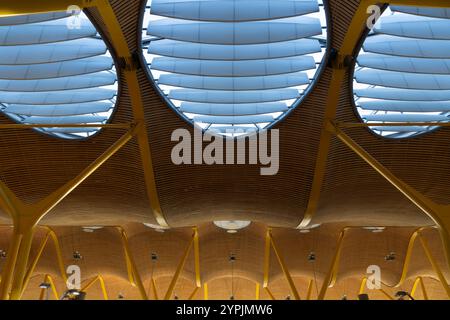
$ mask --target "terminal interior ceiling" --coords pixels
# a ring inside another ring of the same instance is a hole
[[[152,0],[47,0],[39,1],[0,1],[0,300],[54,300],[70,294],[90,300],[114,299],[245,300],[358,300],[366,294],[370,300],[427,299],[450,300],[450,165],[450,1],[439,1],[394,0],[383,3],[372,0]],[[279,133],[279,168],[275,175],[261,175],[260,164],[175,164],[172,159],[173,131],[179,129],[211,133],[216,140],[249,142],[252,136],[275,130]],[[78,269],[81,289],[68,292],[66,284]],[[378,287],[369,286],[379,274]]]

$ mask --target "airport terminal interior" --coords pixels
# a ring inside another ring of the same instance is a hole
[[[126,0],[0,0],[0,300],[430,300],[450,300],[450,0]]]

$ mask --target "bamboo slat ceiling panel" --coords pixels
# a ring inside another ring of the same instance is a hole
[[[194,225],[203,221],[235,219],[260,221],[271,225],[293,227],[298,225],[306,208],[310,190],[331,74],[331,69],[326,69],[302,105],[276,126],[280,131],[280,172],[274,176],[259,176],[259,166],[186,165],[178,166],[172,164],[170,155],[173,144],[169,139],[174,128],[185,128],[192,131],[191,127],[166,105],[154,88],[144,69],[140,69],[138,75],[144,102],[148,133],[152,150],[156,183],[163,213],[172,227]],[[73,142],[57,140],[28,130],[3,130],[0,139],[0,175],[3,181],[27,203],[43,197],[77,174],[120,136],[120,131],[108,129],[89,140]],[[333,141],[317,218],[327,222],[352,220],[360,224],[422,225],[430,222],[421,212],[406,201],[403,196],[358,159],[339,142]],[[114,224],[130,221],[155,223],[145,193],[145,189],[137,146],[133,141],[109,161],[55,209],[43,222],[51,224]],[[402,179],[421,192],[442,204],[448,204],[449,177],[450,143],[450,130],[446,128],[408,140],[392,141],[376,136],[364,128],[347,130],[353,138]],[[132,51],[139,49],[141,21],[146,1],[115,1],[111,2]],[[332,0],[329,5],[331,19],[329,29],[332,48],[339,48],[358,3],[356,0],[343,2]],[[119,94],[116,111],[112,119],[113,123],[131,121],[131,104],[127,86],[119,70]],[[348,73],[338,106],[339,121],[358,122],[350,90],[351,77]],[[89,13],[108,44],[109,35],[94,9]],[[8,119],[0,116],[0,123],[12,123]]]

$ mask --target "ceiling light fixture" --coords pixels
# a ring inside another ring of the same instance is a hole
[[[411,294],[405,291],[398,291],[395,295],[398,299],[399,300],[405,300],[407,297],[411,299],[409,300],[415,300],[411,295]]]
[[[383,232],[386,228],[387,227],[375,227],[371,226],[373,227],[363,227],[363,229],[370,231],[374,233],[379,233]]]
[[[85,300],[86,296],[86,292],[80,291],[75,289],[71,289],[64,292],[64,293],[61,299],[62,300]]]
[[[237,233],[238,231],[247,227],[251,224],[251,221],[231,220],[229,221],[214,221],[213,224],[222,229],[224,229],[229,233]]]
[[[74,251],[73,254],[73,259],[75,260],[79,260],[83,259],[83,257],[78,251]]]
[[[87,233],[92,233],[103,228],[104,227],[98,226],[89,226],[85,227],[82,227],[82,230]]]
[[[395,252],[391,252],[385,256],[385,261],[392,261],[396,259],[396,254]]]
[[[45,283],[41,283],[39,286],[40,289],[46,289],[50,288],[51,284],[50,286],[50,283],[49,283],[43,282]]]

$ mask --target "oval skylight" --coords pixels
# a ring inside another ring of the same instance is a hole
[[[0,111],[19,123],[41,125],[54,125],[54,127],[38,128],[36,130],[59,137],[68,139],[85,138],[97,132],[99,128],[79,128],[57,127],[57,125],[87,124],[93,125],[106,123],[113,111],[117,93],[117,78],[112,58],[105,44],[90,21],[82,12],[70,11],[7,17],[0,18]]]
[[[358,57],[354,77],[354,96],[357,108],[361,117],[365,122],[379,124],[388,123],[449,122],[450,100],[450,9],[403,6],[390,6],[383,14],[365,41]],[[370,128],[378,134],[394,138],[408,137],[421,133],[428,132],[437,126],[374,126]]]
[[[204,129],[213,129],[225,135],[237,135],[244,131],[263,129],[278,119],[296,105],[314,79],[325,51],[326,41],[326,19],[322,1],[308,0],[149,0],[144,18],[143,49],[152,77],[170,105],[188,120]]]

